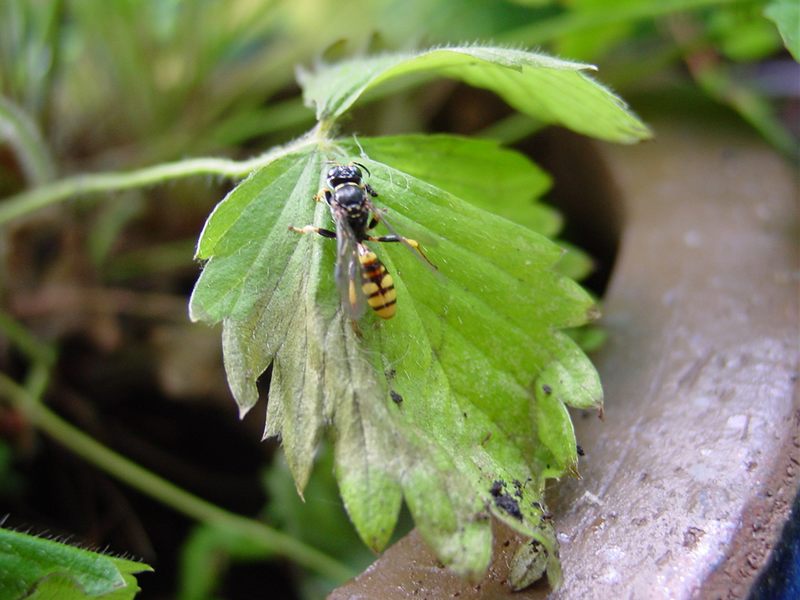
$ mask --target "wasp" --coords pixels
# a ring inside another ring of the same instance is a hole
[[[314,233],[337,240],[337,256],[335,270],[335,280],[341,296],[343,305],[349,317],[355,320],[360,319],[367,304],[380,318],[389,319],[395,316],[397,297],[392,276],[374,252],[367,247],[364,242],[400,242],[417,252],[429,265],[435,269],[422,251],[417,241],[396,234],[370,200],[379,194],[367,183],[363,181],[363,170],[370,174],[368,169],[360,163],[352,163],[348,165],[334,165],[326,174],[327,187],[322,188],[313,198],[317,201],[326,201],[335,227],[335,231],[310,225],[299,227],[289,226],[290,230],[301,234]],[[382,236],[374,236],[369,233],[381,221],[392,233]]]

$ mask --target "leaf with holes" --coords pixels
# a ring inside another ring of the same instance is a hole
[[[471,204],[444,188],[468,195],[475,192],[433,178],[442,188],[423,179],[423,165],[394,166],[391,157],[428,156],[442,141],[400,138],[333,142],[279,159],[240,184],[212,213],[198,246],[198,257],[208,260],[192,296],[192,318],[223,322],[223,345],[230,386],[243,412],[257,400],[256,380],[272,364],[266,435],[280,436],[298,489],[302,493],[312,469],[315,448],[328,426],[335,444],[335,471],[345,506],[362,539],[376,551],[386,545],[404,498],[422,535],[445,563],[461,574],[479,575],[488,567],[491,551],[491,515],[539,543],[551,580],[559,580],[554,533],[541,505],[545,480],[576,471],[576,443],[566,406],[599,407],[602,395],[596,371],[571,339],[558,330],[586,323],[594,311],[589,294],[554,269],[563,251],[544,236]],[[331,226],[325,205],[312,202],[328,160],[347,162],[354,158],[368,167],[379,205],[400,233],[419,239],[439,272],[431,272],[408,248],[398,244],[372,245],[394,277],[398,295],[397,316],[385,322],[368,313],[356,327],[343,315],[333,280],[335,243],[316,236],[297,236],[287,226]],[[522,159],[490,143],[480,148],[488,165]],[[537,187],[522,176],[516,184],[509,178],[508,185]]]
[[[241,183],[215,208],[202,233],[196,256],[207,263],[192,295],[191,318],[223,323],[223,349],[229,384],[243,414],[258,401],[257,379],[271,367],[265,436],[280,436],[298,492],[302,494],[313,468],[315,449],[327,430],[334,444],[334,470],[345,507],[361,538],[376,551],[387,544],[404,499],[422,536],[445,564],[460,574],[479,576],[491,559],[491,517],[498,518],[532,541],[521,548],[511,570],[511,584],[521,588],[546,571],[553,585],[561,579],[556,540],[542,501],[545,480],[576,471],[576,442],[566,405],[599,409],[603,395],[595,369],[565,331],[585,323],[596,313],[591,297],[563,273],[583,276],[591,265],[583,253],[548,240],[560,228],[559,216],[536,201],[549,185],[549,178],[523,157],[494,143],[447,136],[409,136],[336,140],[327,138],[337,119],[362,98],[409,77],[415,82],[434,76],[451,77],[495,92],[518,110],[544,122],[556,123],[605,139],[629,143],[650,136],[649,131],[617,97],[584,74],[591,67],[513,48],[465,46],[354,59],[299,74],[307,103],[316,106],[319,123],[302,148],[282,156]],[[327,206],[312,201],[330,161],[347,163],[356,159],[369,169],[369,183],[379,192],[378,209],[402,234],[419,240],[439,271],[431,272],[413,251],[400,244],[372,245],[393,276],[398,298],[397,316],[386,322],[369,313],[356,324],[345,317],[334,282],[335,243],[313,235],[299,236],[288,227],[331,227]]]

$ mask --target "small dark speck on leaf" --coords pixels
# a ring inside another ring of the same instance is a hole
[[[501,495],[503,487],[506,483],[501,480],[495,480],[492,485],[490,489],[490,493],[493,497],[497,497]]]
[[[523,484],[518,480],[516,479],[512,482],[515,488],[515,492],[514,495],[521,499],[523,496]]]
[[[400,394],[393,390],[391,390],[390,393],[391,398],[393,402],[399,405],[403,402],[403,398]]]
[[[548,395],[552,393],[552,387],[546,384],[545,383],[542,387],[542,389],[546,395],[547,393]]]
[[[465,419],[469,417],[468,416],[466,412],[461,413],[463,414],[463,416]]]
[[[585,452],[583,448],[579,445],[578,444],[576,449],[579,456],[585,456]]]
[[[517,501],[511,496],[507,494],[503,494],[495,498],[495,505],[513,517],[521,521],[523,517]]]
[[[387,380],[391,380],[395,378],[396,374],[396,370],[392,368],[389,369],[385,371],[385,376]]]
[[[523,517],[518,502],[509,494],[504,491],[505,483],[501,480],[495,480],[490,489],[490,493],[495,499],[495,505],[513,517],[521,521]]]

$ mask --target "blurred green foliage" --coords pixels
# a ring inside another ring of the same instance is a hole
[[[611,81],[625,98],[656,87],[665,92],[683,78],[698,54],[714,58],[702,71],[723,75],[736,90],[746,90],[771,108],[758,116],[734,99],[735,91],[720,92],[700,83],[700,91],[739,112],[762,131],[780,124],[777,91],[754,72],[733,67],[763,60],[763,67],[784,65],[777,28],[763,14],[765,10],[792,35],[792,3],[743,0],[577,0],[522,2],[487,0],[383,0],[344,4],[330,1],[242,0],[220,3],[191,0],[51,0],[8,0],[0,5],[0,92],[35,124],[60,171],[148,164],[192,154],[233,151],[246,145],[270,146],[298,133],[313,120],[310,112],[301,105],[294,82],[294,67],[318,59],[339,40],[349,54],[378,49],[407,49],[423,45],[492,39],[513,45],[540,46],[562,56],[600,64],[604,81]],[[770,138],[784,150],[790,149],[780,135]]]
[[[291,139],[313,123],[313,112],[303,105],[295,79],[295,67],[330,57],[475,40],[491,40],[522,47],[538,46],[567,58],[591,61],[601,67],[602,77],[648,118],[661,112],[735,114],[786,156],[797,156],[798,65],[784,47],[798,59],[799,5],[793,0],[439,0],[375,0],[359,4],[328,0],[113,0],[5,0],[0,3],[0,197],[71,172],[128,168],[207,153],[243,156]],[[113,252],[114,244],[132,225],[153,222],[152,213],[160,210],[135,192],[91,213],[86,250],[92,264],[103,268],[99,280],[119,282],[149,273],[163,273],[190,266],[195,232],[174,227],[162,238],[125,252]],[[307,488],[308,506],[295,509],[281,500],[292,491],[284,464],[275,463],[266,477],[272,501],[265,514],[290,532],[359,566],[368,559],[343,520],[310,503],[318,498],[339,504],[332,477],[322,477]],[[255,558],[241,540],[222,540],[217,532],[200,531],[188,541],[184,555],[184,591],[194,580],[204,594],[216,588],[228,563]],[[444,100],[433,94],[424,114],[417,96],[402,89],[390,98],[373,99],[373,133],[403,133],[428,120]],[[220,194],[212,185],[175,186],[160,195],[180,204],[209,203]],[[514,141],[521,133],[516,116],[492,128],[502,141]],[[5,481],[22,486],[4,444],[0,447]],[[596,346],[603,334],[590,330],[584,343]],[[159,211],[157,223],[184,218]],[[224,558],[215,569],[208,568],[211,553]],[[334,538],[345,546],[328,546]]]

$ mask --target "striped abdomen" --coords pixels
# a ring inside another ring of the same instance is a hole
[[[363,245],[359,245],[359,260],[361,264],[362,280],[362,289],[369,305],[380,318],[388,319],[394,316],[396,309],[396,293],[392,277],[375,254]]]

